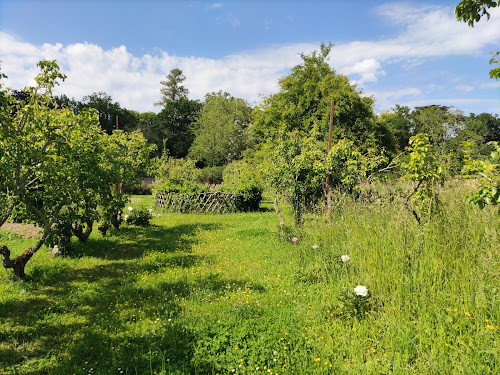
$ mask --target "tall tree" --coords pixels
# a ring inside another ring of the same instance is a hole
[[[195,138],[189,152],[190,157],[203,162],[208,166],[213,166],[224,165],[233,160],[239,159],[247,144],[246,131],[251,121],[252,109],[243,99],[236,98],[227,93],[219,92],[206,95],[201,115],[193,125],[194,128]]]
[[[159,102],[153,103],[157,106],[166,106],[166,104],[170,102],[174,102],[182,98],[186,98],[189,92],[187,88],[181,85],[186,79],[181,70],[176,68],[170,71],[170,73],[166,76],[166,80],[160,82],[164,87],[160,89],[162,96]]]
[[[196,121],[201,111],[202,105],[199,101],[191,100],[183,97],[175,101],[167,102],[156,118],[154,129],[155,144],[157,145],[157,153],[161,155],[164,147],[168,150],[170,156],[177,158],[182,158],[186,156],[195,138],[191,124]]]
[[[357,145],[367,144],[368,139],[373,138],[373,99],[361,96],[359,90],[349,82],[348,77],[338,74],[329,65],[328,61],[332,46],[323,44],[319,52],[315,51],[310,55],[301,55],[303,63],[294,67],[291,73],[279,81],[279,92],[266,98],[256,115],[253,131],[257,138],[277,137],[280,131],[291,131],[296,130],[307,135],[316,124],[322,136],[326,139],[328,135],[328,125],[331,100],[335,100],[334,125],[334,140],[349,136],[356,140]]]

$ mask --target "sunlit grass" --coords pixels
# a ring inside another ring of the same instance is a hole
[[[398,201],[386,206],[345,202],[328,222],[320,215],[308,215],[303,229],[292,231],[299,241],[294,245],[289,238],[280,239],[279,221],[268,202],[264,212],[221,215],[167,214],[155,209],[151,227],[126,226],[104,238],[94,233],[87,244],[76,244],[74,257],[51,259],[47,249],[41,249],[27,266],[28,280],[12,282],[4,269],[0,273],[0,373],[101,374],[200,374],[223,373],[324,374],[339,373],[366,374],[396,373],[465,374],[495,374],[500,371],[499,242],[500,218],[494,210],[468,210],[463,199],[465,192],[457,188],[448,188],[443,192],[444,212],[419,229],[411,216]],[[339,301],[340,293],[363,284],[370,290],[371,311],[359,318],[346,315]],[[1,239],[18,253],[32,243],[1,231]],[[130,204],[134,207],[152,207],[151,196],[135,196]],[[341,255],[349,255],[349,262],[339,261]]]

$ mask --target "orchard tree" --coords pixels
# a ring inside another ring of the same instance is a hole
[[[65,162],[75,149],[80,149],[80,135],[89,132],[100,132],[97,116],[94,111],[84,110],[77,114],[67,108],[52,108],[52,90],[58,81],[66,78],[60,71],[55,61],[41,61],[38,65],[42,72],[35,78],[36,86],[23,90],[27,95],[25,99],[19,100],[11,96],[0,86],[1,103],[0,114],[0,177],[0,227],[8,220],[15,208],[22,207],[43,227],[43,234],[39,241],[16,258],[11,259],[9,249],[5,245],[0,247],[4,267],[11,268],[16,276],[23,277],[25,264],[41,247],[49,235],[57,221],[60,214],[71,202],[71,196],[74,192],[73,175],[77,171]],[[42,191],[44,201],[37,199]]]
[[[350,83],[347,77],[336,73],[328,64],[328,57],[331,51],[331,45],[322,44],[319,52],[316,51],[309,55],[301,55],[303,63],[294,67],[291,73],[279,81],[280,91],[266,98],[262,106],[256,111],[254,123],[251,128],[253,139],[261,139],[261,144],[257,146],[256,154],[264,154],[263,168],[267,171],[267,183],[276,193],[276,205],[281,198],[289,200],[293,205],[296,225],[301,223],[303,210],[308,206],[317,203],[324,197],[327,190],[326,180],[329,176],[330,189],[337,188],[349,192],[366,176],[367,166],[372,155],[378,157],[383,155],[381,146],[385,143],[388,148],[394,148],[394,140],[387,126],[381,123],[377,128],[372,108],[373,102],[372,98],[362,97],[360,91]],[[334,99],[332,150],[327,153],[328,134],[331,102]]]
[[[189,156],[194,159],[201,161],[207,166],[218,166],[225,165],[234,160],[240,159],[242,152],[247,148],[247,136],[246,132],[251,122],[252,116],[252,109],[247,102],[242,99],[236,98],[227,93],[220,92],[207,94],[203,106],[202,111],[198,119],[193,123],[193,127],[195,136],[193,143],[189,151]]]

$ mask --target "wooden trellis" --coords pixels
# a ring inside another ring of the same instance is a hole
[[[188,193],[178,193],[156,192],[156,206],[162,208],[166,211],[184,213],[190,212],[205,213],[216,213],[218,214],[236,212],[235,195],[231,193],[220,192],[192,194]]]

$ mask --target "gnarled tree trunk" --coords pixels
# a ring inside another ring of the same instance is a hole
[[[13,259],[10,258],[10,250],[4,244],[0,249],[0,253],[3,258],[2,262],[5,269],[12,268],[14,278],[21,278],[21,279],[25,277],[25,265],[33,255],[39,248],[43,244],[43,240],[33,248],[30,248],[26,250],[17,257]]]

